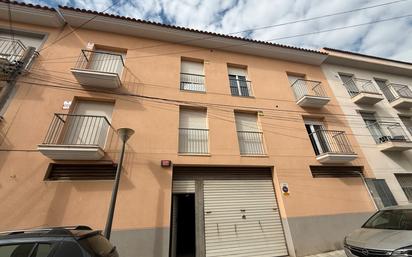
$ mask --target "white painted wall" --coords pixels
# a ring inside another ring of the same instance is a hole
[[[408,200],[393,173],[412,173],[412,150],[401,152],[384,153],[379,150],[375,142],[358,111],[360,110],[369,111],[374,111],[378,120],[381,117],[381,120],[399,122],[404,128],[407,131],[403,124],[399,118],[398,114],[412,115],[412,110],[398,110],[390,106],[389,102],[386,98],[374,105],[358,105],[353,103],[338,74],[339,72],[353,74],[358,78],[373,80],[375,78],[386,79],[390,82],[408,85],[412,87],[412,77],[405,77],[389,74],[330,64],[323,64],[322,69],[334,94],[337,99],[360,146],[376,178],[381,179],[385,179],[395,198],[399,204],[407,204]],[[377,84],[373,81],[378,91],[382,93]],[[412,140],[412,135],[406,132]]]

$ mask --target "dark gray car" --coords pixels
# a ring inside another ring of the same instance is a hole
[[[3,257],[119,257],[116,249],[106,238],[102,236],[100,231],[93,230],[86,226],[76,226],[74,227],[59,227],[12,231],[0,232],[0,256]]]

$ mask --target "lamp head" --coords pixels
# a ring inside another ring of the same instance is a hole
[[[123,142],[125,142],[134,134],[134,130],[129,128],[119,128],[117,131],[118,134],[120,138]]]

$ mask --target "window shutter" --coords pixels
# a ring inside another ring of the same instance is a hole
[[[260,132],[260,130],[257,123],[257,114],[241,113],[235,113],[236,127],[238,132],[239,131],[247,131]]]
[[[187,61],[183,61],[182,59],[181,66],[181,72],[184,73],[200,75],[202,75],[204,74],[204,70],[203,63],[199,62]]]
[[[229,66],[228,69],[228,74],[231,75],[242,76],[247,77],[247,70],[242,68],[232,67]]]
[[[365,178],[365,181],[368,186],[369,189],[372,193],[374,200],[380,209],[381,208],[398,205],[385,180],[383,179],[379,179]]]
[[[184,128],[203,129],[207,129],[206,115],[206,111],[204,110],[181,109],[180,112],[180,120],[179,122],[180,128]]]
[[[43,36],[41,35],[31,34],[27,33],[15,32],[14,37],[15,40],[19,40],[23,43],[26,48],[29,47],[35,47],[38,51],[43,41]],[[7,32],[0,31],[0,37],[5,38],[11,38],[10,35],[11,34]]]
[[[303,79],[305,77],[300,76],[290,75],[288,75],[288,79],[291,86],[294,82],[295,84],[295,81],[299,79]]]
[[[395,175],[406,196],[410,203],[411,201],[412,203],[412,174],[395,174]]]

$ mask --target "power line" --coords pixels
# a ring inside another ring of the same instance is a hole
[[[302,115],[309,114],[306,112],[298,111],[282,109],[261,107],[255,106],[244,106],[221,104],[217,104],[204,102],[200,102],[180,100],[174,99],[156,97],[158,99],[170,101],[181,101],[178,103],[193,104],[199,104],[203,106],[213,106],[220,107],[218,106],[226,107],[242,109],[252,109],[256,111],[268,110],[271,111],[286,112],[286,113],[290,112],[296,114]],[[316,111],[316,114],[321,114],[326,116],[337,117],[344,117],[348,119],[353,118],[357,121],[362,118],[357,114],[348,114],[330,113],[326,112]],[[58,76],[47,74],[48,77],[42,78],[33,78],[46,82],[53,82],[49,80],[49,77],[54,78],[61,81],[56,83],[64,86],[68,86],[61,83],[66,82],[77,86],[78,82],[74,81],[70,81]],[[102,93],[117,95],[121,95],[125,96],[125,94],[123,93],[114,92],[110,90],[96,89],[85,89],[77,87],[78,89],[88,91],[93,90],[91,91]],[[389,116],[377,116],[377,118],[384,119],[392,119],[395,117]],[[281,101],[283,99],[269,98],[262,98],[265,100],[277,101]],[[144,97],[146,96],[137,94],[127,93],[128,96]],[[290,100],[284,100],[292,103],[296,103],[296,101]],[[232,96],[229,94],[221,94],[227,96]],[[38,75],[45,76],[44,74],[33,74]],[[253,99],[257,100],[261,99],[261,97]],[[142,82],[142,86],[147,84]],[[336,106],[340,106],[338,103]]]
[[[393,17],[385,19],[377,20],[370,22],[363,23],[346,26],[338,27],[330,29],[316,31],[300,34],[289,36],[281,37],[265,40],[265,42],[269,42],[277,40],[281,40],[317,34],[329,32],[336,31],[368,25],[385,22],[400,19],[412,17],[412,14],[409,14],[401,16]],[[189,50],[170,52],[158,54],[147,55],[139,56],[130,56],[126,58],[126,62],[128,60],[145,58],[149,58],[163,56],[179,54],[193,53],[194,52],[208,51],[211,49],[204,48],[199,49]],[[243,46],[251,44],[255,44],[257,42],[251,41],[242,43],[210,48],[214,50],[229,49],[233,47]],[[54,60],[59,60],[57,59],[50,59],[51,61],[42,61],[45,63],[70,63],[73,61],[53,61]]]
[[[38,51],[40,52],[48,48],[58,42],[75,32],[77,30],[81,28],[99,16],[98,14],[97,14],[93,16],[93,17],[79,25],[78,27],[74,28],[74,29],[63,36],[57,39],[49,45],[45,47]],[[118,1],[114,1],[113,4],[109,6],[109,7],[102,11],[102,12],[106,12],[107,11],[113,7],[121,2],[123,0],[116,0]]]
[[[343,11],[314,17],[303,19],[292,21],[281,23],[265,26],[252,28],[240,31],[226,33],[225,35],[233,35],[248,32],[260,30],[271,28],[278,27],[311,21],[324,18],[331,17],[339,15],[351,13],[365,10],[394,4],[401,2],[410,1],[408,0],[399,0],[397,1],[387,2],[385,3],[374,5],[359,8],[346,11]],[[168,45],[173,44],[181,44],[198,41],[218,37],[220,37],[216,35],[210,35],[212,36],[207,36],[200,38],[188,40],[183,40],[171,43],[164,43],[148,46],[139,47],[127,49],[129,50],[127,51],[159,47],[160,46]],[[77,56],[72,56],[68,57],[63,57],[50,59],[53,60],[69,58],[77,58]]]

